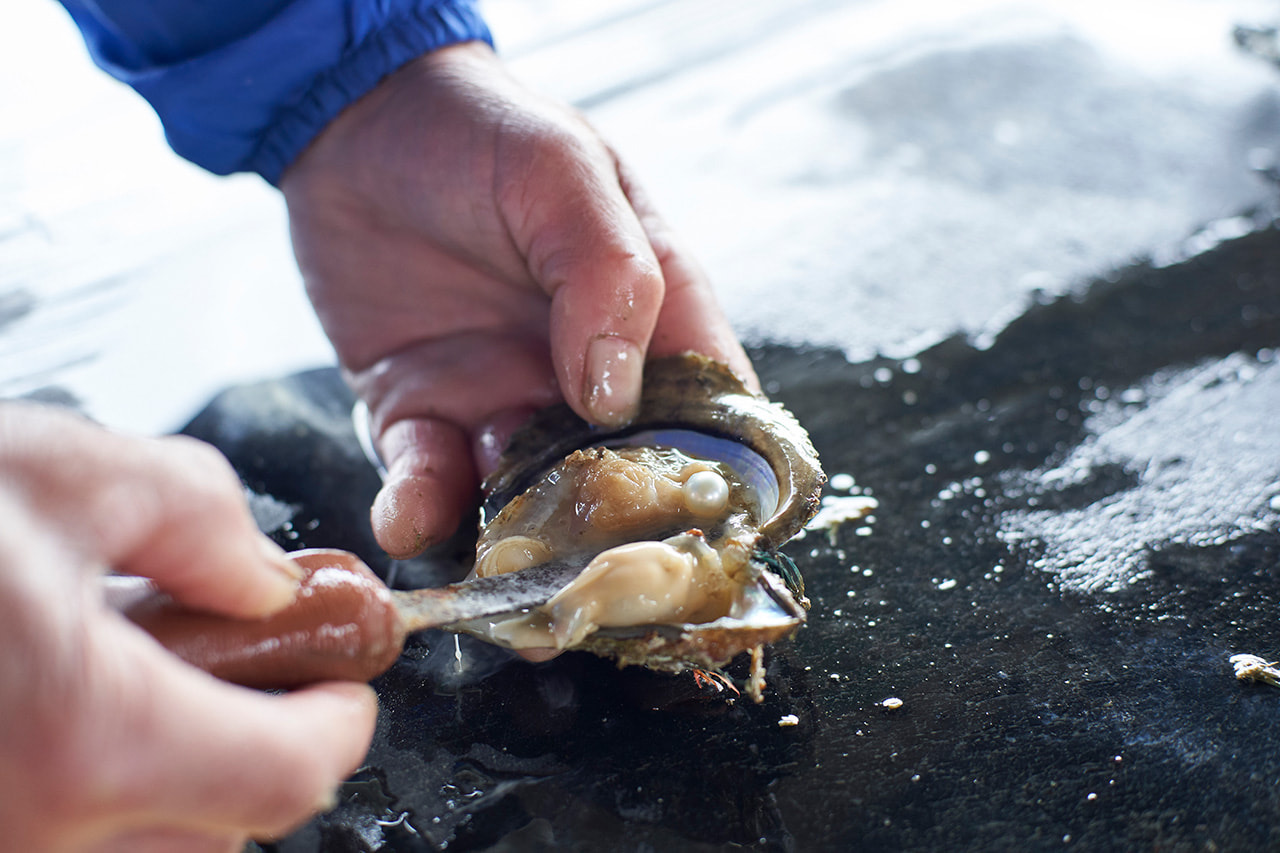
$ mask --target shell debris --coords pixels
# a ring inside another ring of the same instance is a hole
[[[780,727],[793,727],[799,725],[799,717],[794,714],[788,714],[779,718],[777,725]]]
[[[1280,662],[1270,662],[1260,656],[1249,654],[1235,654],[1228,661],[1233,665],[1236,678],[1241,681],[1258,681],[1274,686],[1280,687]]]
[[[763,701],[763,691],[766,683],[763,653],[763,645],[757,645],[750,649],[750,668],[746,686],[747,695],[758,705]]]
[[[799,538],[809,531],[820,531],[825,532],[829,542],[834,546],[836,541],[836,532],[841,525],[865,519],[880,505],[877,499],[864,495],[849,495],[845,496],[827,495],[822,498],[819,511],[806,525]]]

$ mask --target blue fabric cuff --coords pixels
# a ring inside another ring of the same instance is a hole
[[[273,184],[320,130],[342,110],[404,64],[432,50],[460,42],[482,40],[492,44],[491,34],[470,0],[294,0],[252,32],[202,54],[167,64],[149,64],[144,50],[72,10],[98,65],[145,96],[161,118],[169,144],[177,153],[216,174],[255,171]]]

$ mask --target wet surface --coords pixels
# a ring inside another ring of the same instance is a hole
[[[412,640],[399,664],[375,683],[383,708],[369,763],[344,786],[340,805],[268,851],[603,850],[1267,849],[1280,847],[1280,689],[1235,681],[1228,657],[1242,652],[1280,659],[1280,232],[1274,227],[1280,110],[1272,6],[1247,3],[794,3],[783,17],[770,4],[623,2],[606,14],[594,3],[497,1],[492,11],[521,37],[504,39],[518,73],[582,106],[615,139],[708,266],[769,390],[808,426],[840,495],[874,498],[874,516],[790,543],[814,604],[807,627],[770,652],[764,703],[710,701],[695,686],[575,654],[534,666],[472,640],[430,631]],[[110,423],[129,426],[184,371],[231,380],[187,349],[253,357],[280,376],[298,364],[265,351],[315,352],[285,334],[278,216],[219,210],[213,229],[178,218],[176,247],[140,263],[125,251],[156,236],[100,204],[66,210],[7,194],[0,212],[0,392],[79,400]],[[185,429],[222,447],[251,489],[258,523],[288,547],[349,547],[401,588],[455,580],[468,549],[466,534],[423,560],[390,563],[369,535],[366,511],[379,483],[350,433],[350,395],[330,368],[228,390]],[[134,335],[115,363],[79,332],[191,279],[224,296],[223,314],[265,314],[272,338],[216,328],[182,341]],[[167,194],[141,192],[131,205],[172,219]],[[84,222],[99,224],[67,252],[67,234]]]
[[[1235,682],[1228,657],[1241,651],[1275,655],[1280,648],[1280,448],[1274,440],[1280,405],[1280,231],[1267,227],[1169,267],[1135,266],[1094,282],[1080,294],[1035,304],[983,350],[957,336],[904,361],[851,362],[832,350],[765,347],[752,352],[766,385],[808,425],[829,472],[854,474],[851,491],[879,501],[873,517],[793,542],[787,549],[804,573],[814,605],[808,626],[769,655],[765,703],[695,701],[685,685],[576,654],[535,666],[473,641],[431,631],[413,640],[401,661],[376,683],[384,710],[367,767],[345,786],[342,806],[274,847],[279,850],[774,849],[1104,848],[1259,849],[1280,844],[1280,758],[1271,735],[1280,707],[1280,690]],[[189,431],[223,446],[252,487],[296,508],[289,525],[275,533],[287,545],[339,545],[377,559],[359,518],[378,484],[349,433],[346,395],[333,372],[318,372],[283,383],[236,390],[195,422]],[[453,554],[379,568],[409,586],[447,579]]]

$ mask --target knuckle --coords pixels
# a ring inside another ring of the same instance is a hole
[[[534,122],[527,128],[527,141],[535,162],[543,164],[554,172],[565,174],[582,173],[585,168],[604,170],[616,176],[615,161],[608,147],[590,127],[580,120],[561,117],[549,117]]]

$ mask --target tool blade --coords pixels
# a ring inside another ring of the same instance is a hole
[[[407,632],[414,632],[483,617],[516,612],[542,605],[581,572],[583,566],[560,563],[547,563],[518,571],[460,582],[443,587],[393,592],[402,622]]]

